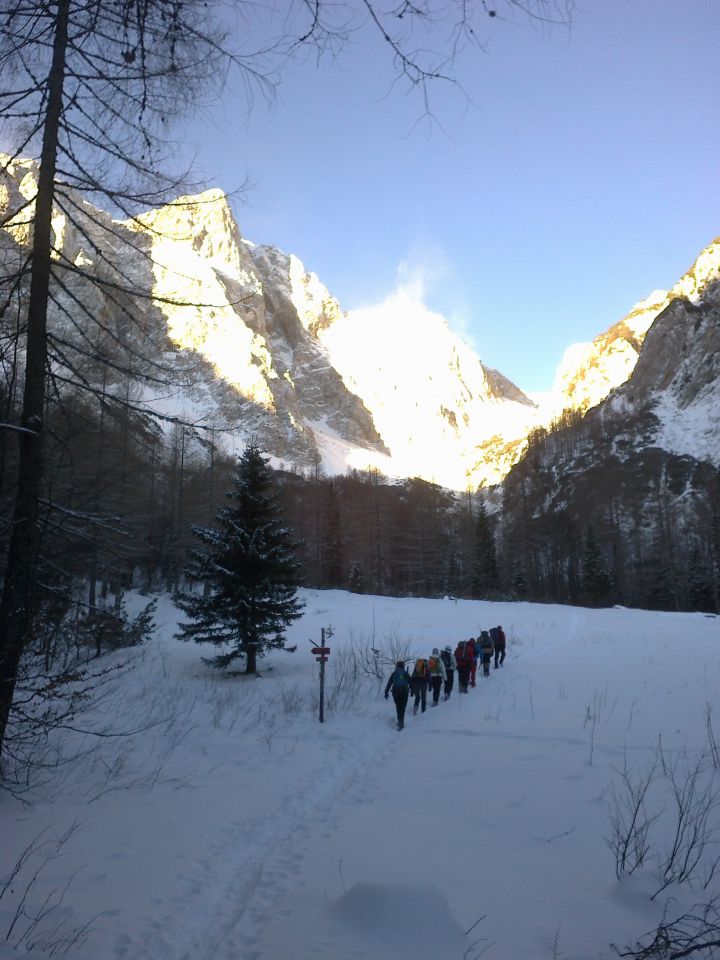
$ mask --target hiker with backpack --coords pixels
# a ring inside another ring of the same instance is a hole
[[[494,665],[495,669],[503,665],[506,655],[506,636],[501,625],[494,628],[495,634],[491,629],[490,633],[494,644]]]
[[[480,645],[480,636],[472,642],[472,659],[470,667],[470,674],[469,678],[470,686],[475,687],[478,662],[481,662],[482,655]]]
[[[428,661],[428,668],[430,676],[430,681],[433,693],[433,708],[438,705],[442,686],[446,679],[446,674],[445,665],[441,656],[438,648],[434,647]]]
[[[487,630],[482,630],[480,636],[480,649],[482,660],[483,677],[490,677],[490,665],[494,652],[494,647],[492,638]]]
[[[454,652],[457,668],[459,693],[467,693],[474,652],[474,637],[467,640],[463,640],[459,642]]]
[[[397,715],[397,728],[400,732],[404,727],[404,721],[405,713],[409,697],[411,685],[411,679],[405,667],[404,661],[399,660],[387,683],[385,691],[385,699],[388,699],[391,690],[395,704]]]
[[[414,667],[411,678],[411,687],[414,698],[413,715],[417,714],[419,706],[421,706],[421,712],[426,712],[427,692],[430,681],[430,675],[426,658],[417,658]]]
[[[444,701],[449,700],[453,688],[455,672],[457,665],[450,645],[446,645],[441,652],[441,657],[445,666],[446,678],[444,684]]]

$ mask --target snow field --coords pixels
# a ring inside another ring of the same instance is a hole
[[[459,601],[365,597],[334,591],[305,591],[306,612],[287,637],[299,650],[261,660],[262,678],[224,677],[201,661],[206,649],[173,640],[177,611],[162,597],[155,639],[84,723],[127,730],[151,726],[129,739],[90,740],[75,733],[65,749],[87,748],[89,754],[55,772],[25,802],[0,794],[2,874],[43,828],[51,838],[78,824],[57,858],[44,865],[28,899],[34,909],[70,881],[62,903],[17,947],[20,921],[0,952],[2,960],[37,942],[40,957],[51,956],[54,928],[61,919],[68,931],[92,924],[67,955],[87,960],[405,960],[472,958],[597,960],[654,928],[669,897],[678,905],[695,903],[706,891],[677,884],[650,901],[658,886],[656,862],[671,832],[671,809],[662,775],[649,790],[648,805],[665,811],[650,832],[651,853],[641,870],[618,881],[608,840],[617,770],[648,771],[660,742],[667,765],[691,763],[707,746],[705,704],[718,702],[720,620],[700,615]],[[362,644],[384,648],[404,642],[416,656],[499,623],[509,640],[507,663],[469,693],[408,719],[405,731],[395,732],[393,705],[382,700],[383,679],[344,689],[345,707],[316,722],[317,665],[309,650],[324,626],[334,626],[327,683],[331,694],[343,651]],[[0,944],[12,920],[22,887],[0,900]]]

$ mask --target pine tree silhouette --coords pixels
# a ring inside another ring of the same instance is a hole
[[[204,595],[187,590],[181,593],[177,602],[190,621],[180,626],[179,639],[231,647],[211,660],[214,665],[224,668],[243,655],[246,659],[246,674],[257,673],[256,657],[268,648],[285,648],[284,629],[300,617],[304,605],[296,596],[300,581],[292,531],[283,525],[276,494],[272,491],[273,477],[268,461],[253,440],[238,461],[233,488],[226,496],[233,502],[218,512],[215,527],[192,527],[205,548],[193,551],[186,575],[191,581],[209,583],[211,589]]]

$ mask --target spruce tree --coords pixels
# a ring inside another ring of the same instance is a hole
[[[494,531],[483,499],[479,497],[475,525],[475,535],[474,556],[471,574],[471,597],[476,598],[481,598],[499,589],[499,575],[498,571]]]
[[[344,559],[343,540],[338,493],[335,482],[331,480],[324,485],[324,495],[323,524],[320,545],[321,557],[320,586],[334,589],[341,588],[344,584]]]
[[[300,617],[304,605],[297,597],[299,568],[291,531],[283,525],[276,493],[272,491],[273,477],[268,461],[253,440],[238,461],[232,490],[226,494],[233,504],[221,508],[216,517],[216,527],[192,527],[205,547],[193,551],[186,574],[191,581],[210,584],[210,590],[203,595],[189,591],[182,593],[176,602],[191,622],[180,625],[179,639],[231,647],[211,660],[214,665],[224,668],[243,655],[246,659],[246,674],[257,673],[256,657],[269,648],[285,648],[284,629]]]
[[[593,606],[599,606],[601,602],[607,599],[612,586],[610,577],[604,565],[603,558],[592,527],[588,525],[582,568],[582,579],[583,589],[587,602]]]

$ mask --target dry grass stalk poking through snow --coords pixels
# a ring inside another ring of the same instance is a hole
[[[24,951],[41,950],[48,956],[66,954],[85,941],[92,925],[92,920],[79,927],[71,925],[63,914],[63,900],[72,883],[72,874],[61,889],[39,892],[41,876],[50,863],[62,855],[63,849],[77,831],[78,823],[73,823],[61,836],[53,838],[47,836],[47,829],[38,834],[24,850],[3,882],[0,892],[0,937],[15,949]]]

